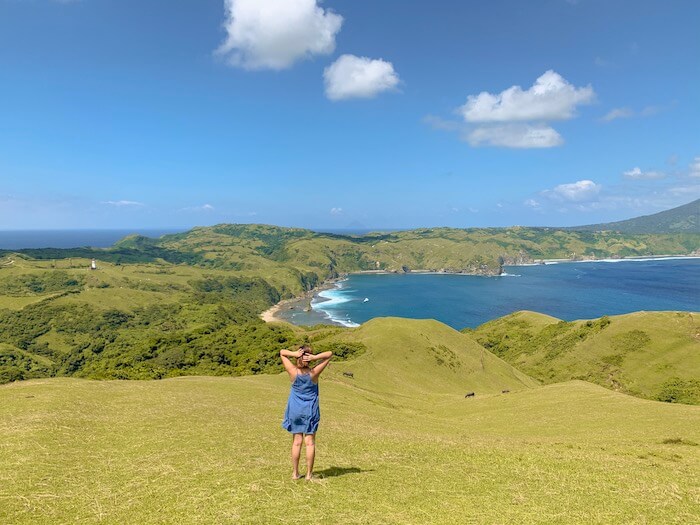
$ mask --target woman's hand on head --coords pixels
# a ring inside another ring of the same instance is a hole
[[[294,357],[299,358],[303,356],[304,356],[305,353],[303,349],[299,349],[294,353]]]
[[[307,364],[311,362],[314,358],[313,354],[305,353],[302,357],[302,362],[305,364]]]

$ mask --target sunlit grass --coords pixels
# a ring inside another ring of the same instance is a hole
[[[521,389],[502,395],[498,389],[508,369],[495,366],[490,390],[486,375],[479,378],[476,398],[465,399],[458,385],[471,383],[474,348],[452,346],[464,368],[461,378],[426,354],[421,372],[433,377],[423,383],[411,370],[424,354],[416,351],[401,363],[400,341],[380,357],[371,342],[382,322],[361,334],[369,350],[354,362],[335,363],[321,381],[322,421],[319,433],[315,483],[289,481],[289,435],[279,427],[290,383],[285,375],[232,378],[183,378],[149,382],[98,382],[74,379],[37,380],[0,386],[0,523],[98,523],[596,523],[683,524],[698,521],[700,474],[700,408],[635,399],[585,382],[573,382],[537,387],[521,383]],[[429,321],[410,323],[409,329],[440,335]],[[381,380],[385,362],[398,360],[392,379]],[[354,380],[341,375],[346,368],[354,370]],[[386,320],[389,328],[400,321]]]

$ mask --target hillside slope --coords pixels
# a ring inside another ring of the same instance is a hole
[[[518,312],[511,315],[489,322],[468,333],[492,352],[535,379],[548,383],[577,379],[583,379],[612,389],[648,399],[695,404],[700,404],[700,314],[685,312],[640,312],[591,320],[567,322],[532,312]]]
[[[700,199],[687,204],[668,210],[653,214],[615,222],[597,224],[574,227],[569,229],[580,231],[615,231],[628,234],[666,234],[687,232],[688,233],[700,233]]]
[[[376,392],[402,394],[409,396],[438,394],[464,396],[468,391],[479,395],[499,393],[503,390],[518,390],[535,387],[538,383],[488,351],[474,341],[448,326],[433,320],[414,320],[398,318],[375,318],[358,328],[341,332],[333,336],[334,340],[360,343],[366,347],[366,351],[358,357],[339,366],[333,374],[338,375],[339,369],[351,371],[354,376],[353,380],[340,376],[345,383]]]
[[[63,379],[36,380],[0,386],[0,522],[18,525],[124,523],[200,524],[219,523],[383,524],[436,524],[553,523],[607,525],[611,523],[682,524],[698,522],[697,495],[700,466],[700,408],[640,400],[578,381],[471,399],[445,394],[426,402],[423,390],[401,386],[389,393],[369,392],[329,376],[321,379],[321,424],[318,436],[315,483],[289,481],[289,435],[279,427],[290,385],[286,375],[238,378],[184,378],[142,382]],[[383,386],[392,384],[389,378],[375,377]]]

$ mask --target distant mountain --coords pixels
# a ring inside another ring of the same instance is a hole
[[[566,229],[582,231],[615,231],[630,234],[654,234],[677,233],[700,233],[700,198],[690,203],[668,210],[654,214],[621,221],[573,227]]]

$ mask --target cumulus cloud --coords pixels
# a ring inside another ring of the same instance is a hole
[[[661,179],[665,177],[664,173],[653,171],[642,171],[639,167],[635,167],[629,170],[623,172],[623,177],[627,179],[636,180],[648,180]]]
[[[333,215],[340,215],[343,211],[343,209],[339,207],[333,207],[332,209],[331,207],[330,213]]]
[[[325,94],[331,100],[341,100],[353,98],[371,98],[382,92],[395,89],[400,80],[391,62],[380,59],[372,59],[365,57],[358,57],[349,53],[341,56],[332,64],[324,70]]]
[[[602,188],[602,186],[590,180],[583,180],[572,183],[562,184],[552,189],[543,191],[542,195],[551,198],[555,200],[573,202],[584,202],[594,200],[597,198]]]
[[[118,207],[139,207],[144,206],[144,203],[139,202],[135,201],[125,200],[120,200],[116,201],[104,201],[103,204]]]
[[[552,70],[548,70],[536,80],[534,84],[528,89],[524,90],[519,86],[513,86],[497,94],[483,92],[478,95],[470,95],[467,99],[467,103],[460,108],[461,113],[467,122],[485,123],[492,122],[537,121],[565,120],[572,118],[578,105],[591,103],[595,97],[594,89],[590,86],[578,88],[569,83],[560,75]]]
[[[478,127],[467,133],[465,139],[471,146],[498,146],[512,148],[547,148],[561,145],[564,141],[557,131],[546,125],[512,124],[507,125]]]
[[[514,148],[547,148],[559,146],[564,143],[564,139],[548,122],[571,119],[576,116],[577,106],[594,102],[595,92],[591,86],[577,87],[573,85],[553,70],[548,70],[536,80],[532,86],[525,90],[519,86],[515,85],[499,93],[482,92],[477,95],[469,95],[465,104],[456,110],[466,123],[462,127],[462,138],[473,146],[492,146]],[[448,130],[453,127],[452,123],[429,115],[423,120],[434,128]]]
[[[696,156],[693,160],[690,165],[689,176],[694,177],[700,177],[700,156]]]
[[[291,67],[296,61],[316,55],[326,55],[334,52],[336,35],[340,31],[343,21],[342,16],[320,7],[318,0],[225,0],[226,20],[224,25],[227,33],[227,38],[215,52],[221,56],[225,57],[230,64],[248,69],[270,69],[279,70]]]

